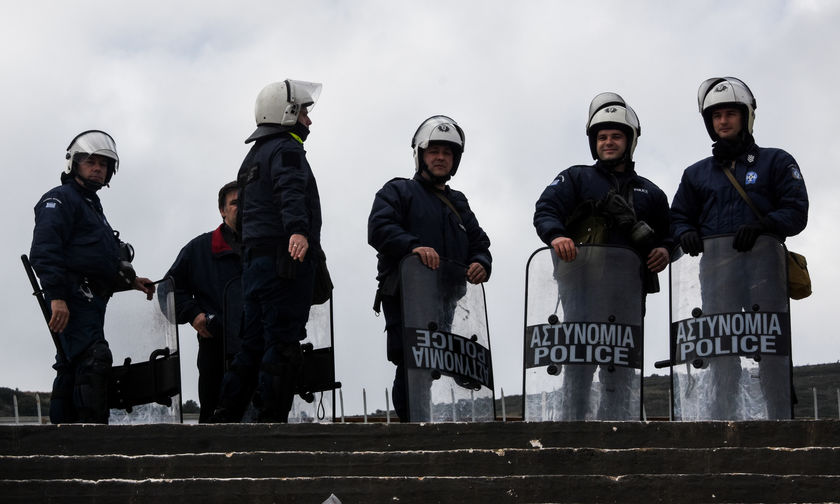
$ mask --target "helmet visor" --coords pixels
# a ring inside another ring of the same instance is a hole
[[[463,132],[457,124],[455,120],[445,115],[435,115],[423,121],[416,131],[412,139],[412,148],[418,146],[425,149],[430,141],[448,141],[458,145],[463,149]],[[443,124],[444,128],[437,128]]]
[[[591,119],[597,112],[608,105],[618,105],[625,106],[626,104],[622,97],[616,93],[608,92],[604,92],[596,96],[592,101],[589,108],[589,113],[588,117]]]
[[[754,110],[755,107],[754,99],[748,86],[744,82],[737,78],[731,77],[715,77],[705,80],[700,86],[698,90],[698,107],[701,114],[704,112],[704,107],[706,96],[708,95],[712,88],[723,82],[728,82],[742,86],[745,91],[751,95],[746,99],[753,103],[744,102],[745,105],[750,104]]]
[[[74,139],[68,147],[68,152],[75,158],[80,154],[89,156],[92,155],[98,155],[108,158],[113,161],[113,168],[115,172],[118,168],[119,160],[116,150],[115,142],[111,136],[101,131],[89,131],[81,134]]]
[[[291,104],[301,105],[307,109],[307,112],[311,112],[320,95],[322,88],[322,84],[295,80],[287,80],[287,101]]]

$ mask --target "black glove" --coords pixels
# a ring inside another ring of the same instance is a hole
[[[740,226],[736,232],[733,241],[733,248],[740,252],[745,252],[751,250],[760,234],[765,231],[765,226],[760,223],[752,223],[750,224],[745,224]]]
[[[680,236],[680,245],[683,251],[692,256],[696,256],[703,252],[703,242],[697,231],[687,231]]]

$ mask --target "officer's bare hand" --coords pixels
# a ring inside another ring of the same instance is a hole
[[[155,286],[153,282],[149,279],[144,277],[136,277],[133,283],[133,288],[142,292],[146,293],[147,300],[151,300],[153,298],[155,291]]]
[[[207,322],[205,313],[201,312],[195,317],[191,323],[192,327],[197,331],[200,337],[205,338],[211,338],[213,337],[207,327]]]
[[[69,320],[69,310],[64,300],[56,299],[51,301],[51,305],[50,305],[52,314],[49,323],[50,330],[56,333],[62,332],[66,327]]]
[[[303,261],[308,250],[309,249],[308,240],[303,234],[294,234],[290,236],[288,252],[293,260]]]
[[[577,250],[575,243],[571,238],[560,236],[551,241],[551,246],[561,259],[566,262],[571,262],[576,258]]]
[[[646,264],[649,270],[654,273],[657,273],[663,270],[669,262],[670,258],[668,251],[664,247],[659,247],[654,249],[649,253]]]
[[[475,262],[470,264],[468,268],[466,273],[467,279],[470,283],[477,284],[484,282],[487,278],[487,273],[484,267],[479,263]]]
[[[417,247],[411,251],[416,254],[420,257],[422,263],[429,268],[433,270],[439,269],[440,262],[440,258],[437,252],[433,248],[429,247]]]

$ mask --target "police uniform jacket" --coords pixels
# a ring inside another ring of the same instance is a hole
[[[490,240],[479,224],[464,194],[446,186],[442,193],[452,204],[457,211],[458,217],[433,191],[440,191],[417,174],[413,179],[395,178],[384,185],[376,194],[368,222],[368,243],[378,251],[378,279],[381,283],[398,269],[400,260],[415,248],[422,246],[434,248],[440,256],[463,264],[480,263],[490,276],[492,259],[489,249]]]
[[[632,195],[632,204],[637,220],[644,221],[656,232],[652,247],[663,247],[667,248],[671,247],[668,204],[667,197],[661,189],[649,180],[637,174],[632,165],[622,174],[616,174],[598,162],[593,166],[579,165],[573,166],[561,172],[545,189],[536,203],[533,222],[540,239],[549,246],[556,237],[571,237],[567,228],[568,222],[580,205],[586,205],[603,200],[612,189],[629,200],[628,195]],[[626,233],[611,227],[607,232],[606,244],[634,247]]]
[[[237,253],[225,238],[223,231],[225,224],[221,224],[218,228],[211,232],[204,233],[193,239],[183,247],[167,274],[173,278],[175,285],[175,303],[176,319],[178,324],[191,323],[199,313],[213,314],[219,317],[221,323],[225,302],[225,293],[230,289],[237,289],[241,292],[241,260]],[[229,299],[240,299],[240,293]]]
[[[239,210],[242,221],[242,240],[245,247],[286,244],[293,233],[307,236],[311,250],[320,248],[320,235],[322,220],[319,194],[315,179],[306,157],[302,142],[287,131],[258,139],[244,159],[238,177],[240,187]]]
[[[34,209],[35,215],[35,225],[30,253],[30,261],[39,278],[46,297],[51,300],[58,299],[69,300],[72,290],[84,277],[103,285],[111,285],[118,273],[119,242],[104,215],[100,200],[96,193],[81,186],[75,179],[67,177],[63,184],[44,194]]]
[[[800,233],[806,227],[809,202],[805,186],[799,167],[791,155],[780,149],[759,147],[753,144],[735,160],[733,174],[758,209],[764,216],[764,222],[770,226],[769,231],[782,238]],[[756,222],[758,218],[734,187],[723,171],[733,166],[731,161],[722,162],[711,156],[688,167],[685,171],[671,207],[673,237],[678,238],[687,231],[698,231],[701,236],[734,233],[741,225]]]

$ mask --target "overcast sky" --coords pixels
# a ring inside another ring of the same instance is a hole
[[[103,129],[114,136],[121,160],[119,172],[100,194],[108,219],[136,249],[135,267],[140,275],[161,278],[187,240],[219,224],[215,197],[220,186],[233,179],[248,148],[243,142],[254,128],[253,103],[265,83],[291,78],[324,83],[306,148],[319,185],[324,216],[323,240],[334,282],[337,377],[342,382],[348,412],[361,413],[361,387],[367,387],[369,409],[383,408],[394,370],[385,357],[384,321],[371,311],[375,287],[375,252],[366,244],[366,222],[374,194],[391,177],[413,175],[411,136],[422,119],[435,114],[449,114],[466,130],[466,151],[451,186],[464,192],[492,242],[493,275],[486,287],[496,387],[508,395],[521,393],[523,304],[526,260],[541,245],[531,225],[534,201],[558,172],[571,165],[592,162],[584,130],[589,102],[600,91],[618,91],[638,113],[643,130],[635,155],[638,171],[659,185],[672,199],[684,167],[710,154],[710,141],[696,107],[696,87],[709,76],[734,75],[749,83],[758,101],[754,134],[759,145],[784,148],[798,160],[810,194],[809,227],[787,245],[808,257],[815,295],[791,304],[795,364],[836,362],[840,354],[834,319],[839,293],[836,221],[839,211],[836,137],[840,4],[831,0],[666,2],[457,1],[151,2],[17,2],[4,8],[0,45],[0,143],[5,160],[7,234],[0,258],[3,285],[0,387],[50,391],[54,350],[18,258],[29,251],[35,202],[58,182],[67,143],[83,129]],[[648,298],[644,374],[654,373],[653,362],[668,357],[668,290]],[[194,331],[181,326],[185,399],[197,399]]]

